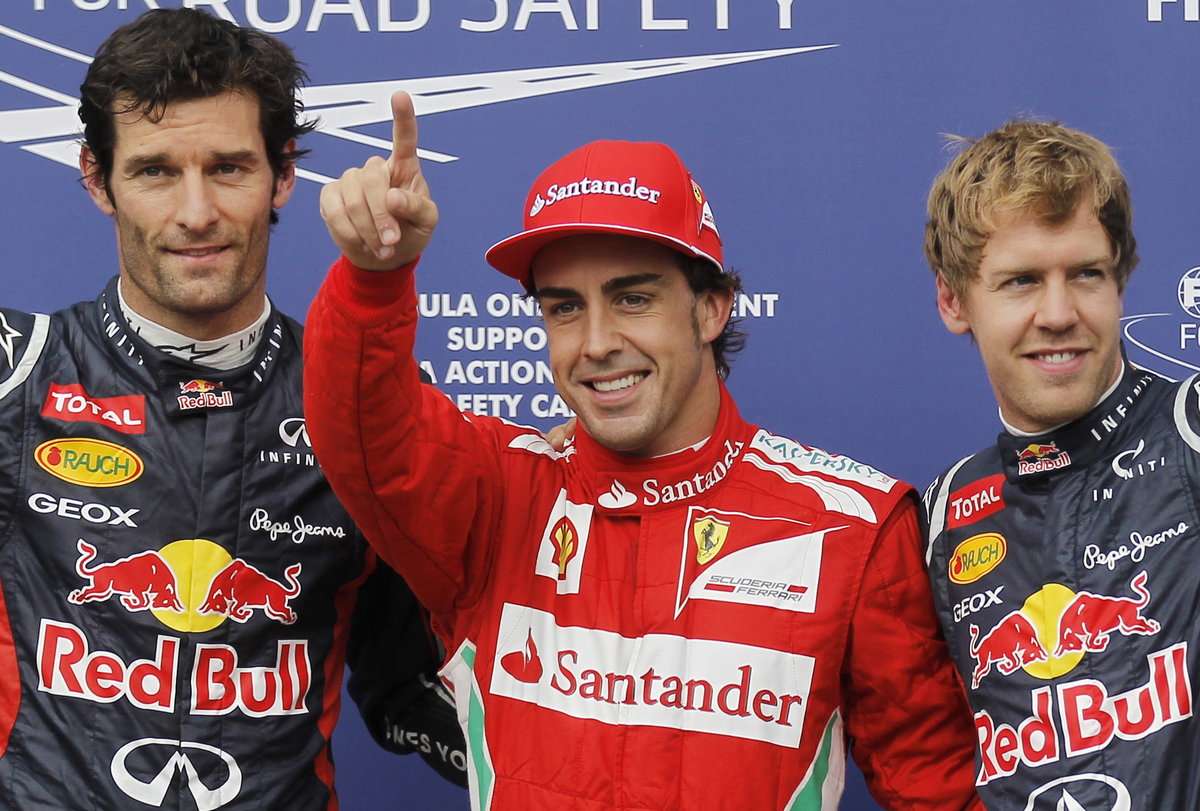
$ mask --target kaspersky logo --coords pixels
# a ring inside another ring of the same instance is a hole
[[[505,102],[720,67],[829,49],[836,44],[781,49],[572,65],[434,77],[309,86],[302,90],[303,105],[320,116],[318,133],[389,152],[391,145],[388,141],[363,133],[360,129],[391,120],[390,97],[398,89],[411,94],[417,116],[483,107]],[[22,109],[0,111],[0,142],[20,144],[24,151],[77,170],[79,121],[77,115],[78,98],[44,86],[29,77],[18,77],[0,70],[0,82],[34,94],[58,106],[46,106],[44,102]],[[23,45],[87,64],[91,57],[0,25],[0,34]],[[326,184],[334,177],[313,170],[297,168],[296,177]],[[457,160],[456,156],[421,148],[417,153],[426,160],[445,162]]]

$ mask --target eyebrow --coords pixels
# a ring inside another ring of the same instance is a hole
[[[605,294],[646,284],[656,283],[662,279],[662,273],[647,272],[640,274],[634,274],[610,279],[602,284],[601,292]],[[564,299],[576,297],[580,297],[581,293],[573,288],[563,287],[547,287],[536,290],[536,299],[549,298]]]
[[[123,166],[129,168],[138,168],[162,164],[170,162],[168,154],[163,152],[150,153],[152,154],[135,155],[123,162]],[[247,149],[228,152],[214,152],[209,154],[209,161],[221,163],[232,162],[230,163],[245,162],[256,157],[256,151],[252,149]]]

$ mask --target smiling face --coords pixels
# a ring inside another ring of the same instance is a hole
[[[94,172],[86,182],[95,204],[116,222],[123,296],[130,307],[142,316],[196,339],[218,338],[249,325],[262,313],[265,291],[265,272],[271,211],[285,204],[295,184],[291,168],[278,179],[271,170],[259,124],[259,105],[255,98],[233,92],[170,104],[157,122],[136,111],[116,115],[112,173],[107,183]],[[85,147],[81,155],[81,168],[87,177],[93,167],[93,157]]]
[[[560,239],[539,251],[533,265],[533,277],[547,330],[550,362],[558,392],[577,414],[589,434],[606,448],[633,456],[650,457],[682,449],[704,440],[715,427],[720,401],[719,381],[710,344],[721,332],[731,312],[732,294],[728,291],[692,292],[674,250],[640,238],[612,235],[587,235]]]
[[[938,307],[946,327],[958,334],[971,333],[976,341],[1005,421],[1018,429],[1031,432],[1047,430],[1080,417],[1090,410],[1120,375],[1122,365],[1119,340],[1122,299],[1115,274],[1112,243],[1093,211],[1081,205],[1067,222],[1048,225],[1029,213],[998,212],[975,278],[970,283],[964,296],[958,297],[938,276]]]

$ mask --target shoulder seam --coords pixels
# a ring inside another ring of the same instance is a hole
[[[38,313],[34,315],[34,322],[30,337],[20,360],[14,364],[12,374],[0,384],[0,400],[2,400],[27,380],[42,354],[48,337],[50,316]]]
[[[926,494],[926,507],[928,514],[928,533],[925,561],[927,568],[931,561],[934,540],[941,535],[945,528],[945,518],[950,488],[956,474],[965,464],[976,456],[979,452],[975,452],[961,459],[945,472],[940,479],[931,484],[930,489]],[[934,493],[934,485],[936,485],[936,493],[931,504],[928,500]]]

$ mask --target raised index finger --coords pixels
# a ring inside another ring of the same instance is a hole
[[[409,181],[420,173],[420,166],[417,154],[417,138],[418,132],[414,107],[410,97],[405,91],[396,91],[391,98],[393,125],[393,136],[392,153],[388,161],[392,188],[402,188],[408,185]]]

